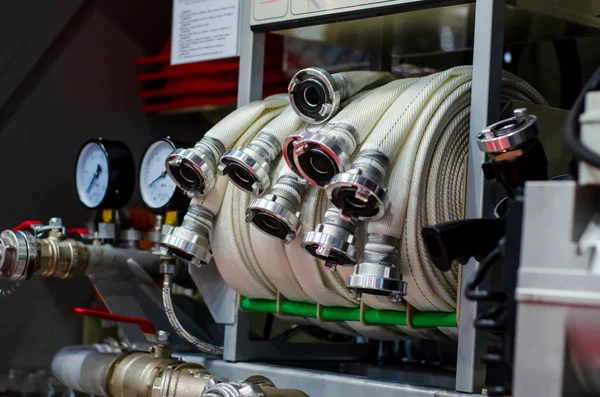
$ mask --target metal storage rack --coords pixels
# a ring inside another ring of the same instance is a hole
[[[350,377],[321,373],[319,387],[311,383],[315,375],[311,371],[285,368],[262,364],[235,364],[235,369],[230,362],[256,360],[288,360],[321,357],[331,359],[347,359],[362,352],[363,346],[357,345],[351,350],[348,345],[316,345],[274,344],[267,342],[251,342],[248,337],[249,325],[248,314],[238,310],[238,303],[234,293],[222,282],[213,267],[204,267],[202,277],[206,280],[199,286],[205,297],[218,295],[223,298],[218,302],[207,302],[217,321],[226,325],[224,351],[224,360],[207,360],[204,364],[212,371],[222,376],[241,377],[245,371],[260,373],[273,378],[283,377],[295,380],[293,385],[315,395],[325,395],[333,391],[338,395],[354,395],[363,391],[382,397],[395,395],[410,396],[436,395],[459,396],[459,393],[443,392],[438,389],[421,388],[399,383],[360,380]],[[387,7],[385,12],[400,13],[417,9],[426,9],[457,4],[474,3],[473,82],[471,109],[471,136],[475,136],[479,131],[499,118],[500,104],[500,93],[506,2],[502,0],[449,1],[445,0],[412,0],[401,6]],[[485,378],[485,368],[478,359],[486,345],[485,335],[475,329],[473,324],[478,308],[477,303],[462,298],[457,314],[459,330],[458,357],[455,389],[460,392],[473,393],[481,391]],[[265,29],[255,33],[251,26],[253,0],[241,0],[240,11],[240,34],[239,45],[240,63],[238,107],[261,98],[264,51]],[[472,138],[469,145],[466,216],[472,218],[491,213],[492,199],[491,189],[487,189],[480,168],[485,156],[477,149],[476,141]],[[598,21],[576,12],[565,13],[565,19],[587,28],[599,28]],[[370,13],[339,15],[334,21],[369,17],[382,14],[382,10],[372,9]],[[463,287],[476,271],[478,264],[474,261],[463,268]],[[559,10],[559,0],[545,0],[545,5],[548,12]],[[539,11],[538,0],[519,0],[526,7]],[[575,10],[581,2],[575,0],[571,4]],[[304,20],[301,26],[309,26],[312,22]],[[314,24],[332,21],[315,20]],[[326,382],[331,382],[330,386],[322,386]],[[508,5],[515,2],[508,0]]]

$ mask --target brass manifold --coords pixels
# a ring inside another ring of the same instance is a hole
[[[102,353],[89,346],[74,346],[61,349],[55,356],[52,363],[52,374],[62,383],[75,390],[100,396],[119,397],[286,397],[308,397],[304,392],[293,389],[279,389],[267,378],[260,376],[253,376],[244,381],[234,382],[211,375],[204,367],[198,364],[184,362],[171,357],[168,350],[156,350],[154,354],[139,352],[132,352],[119,354],[111,353]]]
[[[34,263],[34,268],[31,275],[39,275],[45,277],[66,278],[83,275],[89,261],[90,253],[86,245],[75,240],[69,239],[62,240],[51,235],[50,237],[37,240],[38,250],[38,256]]]

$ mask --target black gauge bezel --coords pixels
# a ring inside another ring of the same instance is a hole
[[[108,184],[105,194],[100,203],[96,206],[90,207],[83,202],[76,186],[78,198],[81,204],[89,209],[116,209],[126,207],[133,194],[136,180],[136,172],[134,159],[129,147],[120,141],[110,140],[100,138],[96,138],[85,141],[78,152],[74,169],[75,179],[77,185],[77,164],[84,148],[92,142],[100,146],[106,156],[108,165]]]
[[[143,162],[146,155],[151,146],[160,141],[167,142],[173,149],[173,151],[180,148],[188,148],[193,146],[193,143],[190,143],[174,140],[169,137],[154,140],[149,144],[147,146],[139,163],[138,186],[140,195],[143,203],[153,212],[163,212],[169,210],[187,210],[191,199],[179,187],[176,182],[176,188],[173,194],[167,203],[161,207],[152,207],[144,200],[144,196],[142,194],[142,186],[141,188],[142,178],[141,172]],[[167,171],[167,177],[171,178],[170,174]]]

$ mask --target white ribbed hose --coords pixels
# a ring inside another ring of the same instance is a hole
[[[342,72],[334,74],[334,77],[339,76],[348,83],[345,89],[345,98],[348,98],[363,90],[363,89],[370,88],[382,85],[394,80],[395,76],[388,72],[360,71],[351,71],[347,72]]]
[[[221,142],[226,149],[232,147],[241,135],[254,124],[256,120],[260,118],[263,114],[268,113],[275,109],[288,105],[289,101],[285,95],[277,95],[268,98],[250,103],[235,110],[220,121],[205,134],[205,138],[212,138]]]
[[[424,107],[436,91],[443,85],[454,81],[455,85],[470,79],[471,66],[460,66],[435,74],[420,79],[404,91],[400,96],[388,109],[362,146],[360,151],[369,150],[375,150],[381,152],[390,159],[394,159],[409,130]],[[457,78],[461,81],[456,82]]]
[[[409,87],[414,83],[416,79],[399,79],[372,90],[368,94],[354,100],[349,103],[328,123],[329,125],[342,124],[346,124],[356,131],[356,135],[351,133],[345,129],[331,129],[330,136],[343,140],[346,146],[349,150],[349,154],[353,153],[358,145],[368,136],[381,117],[394,101]]]

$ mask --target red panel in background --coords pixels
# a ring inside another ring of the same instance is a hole
[[[140,72],[137,77],[143,87],[139,97],[144,100],[144,111],[148,113],[202,110],[204,108],[234,105],[237,101],[237,97],[239,66],[239,57],[218,60],[170,66],[170,42],[167,42],[156,56],[139,58],[137,62]],[[263,80],[263,97],[287,91],[288,79],[282,71],[283,45],[283,37],[278,35],[267,34],[265,53],[265,64]]]

